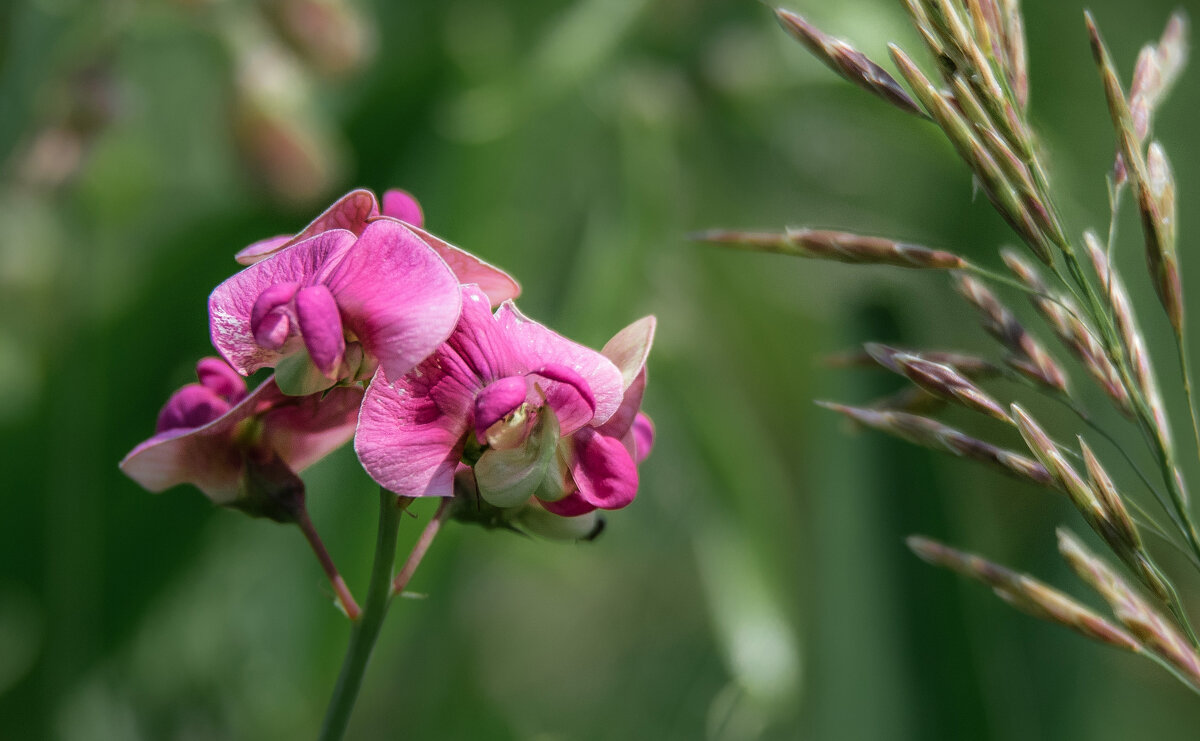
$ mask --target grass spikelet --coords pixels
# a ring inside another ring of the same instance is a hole
[[[712,230],[691,235],[692,240],[749,250],[783,254],[812,259],[821,259],[856,264],[876,264],[919,269],[938,269],[951,270],[967,268],[969,264],[965,259],[953,253],[889,239],[828,230],[795,229],[782,233],[748,232],[725,230]]]

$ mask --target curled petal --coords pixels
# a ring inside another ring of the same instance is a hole
[[[607,358],[597,352],[565,338],[522,315],[511,302],[506,302],[497,312],[496,317],[510,339],[514,356],[529,369],[542,369],[552,364],[567,367],[581,378],[593,397],[595,411],[591,419],[582,423],[603,424],[616,412],[623,398],[624,386],[620,370]],[[578,428],[577,421],[560,417],[563,435],[567,435]]]
[[[325,281],[336,298],[346,325],[354,332],[366,351],[377,358],[389,378],[399,378],[432,353],[451,333],[459,319],[461,301],[458,283],[448,266],[424,243],[398,222],[383,218],[369,224],[352,248],[330,273]]]
[[[475,430],[480,442],[484,442],[484,435],[490,427],[515,410],[527,400],[527,383],[524,377],[510,376],[493,382],[481,390],[475,399],[474,410]]]
[[[337,303],[332,294],[325,285],[307,286],[296,293],[296,311],[302,336],[310,357],[317,369],[330,379],[336,378],[346,347],[344,333]]]
[[[584,428],[575,434],[573,455],[570,461],[570,469],[580,497],[589,504],[599,509],[617,509],[628,505],[635,497],[638,486],[638,474],[636,464],[628,451],[619,439],[600,434],[591,428]]]
[[[532,371],[529,376],[534,387],[530,394],[530,401],[536,404],[541,400],[537,398],[540,394],[545,394],[545,403],[553,409],[561,421],[564,435],[569,434],[589,423],[595,415],[596,408],[594,395],[585,379],[571,368],[557,363],[552,363]]]
[[[263,291],[255,302],[251,311],[250,328],[257,343],[263,347],[273,350],[279,350],[285,344],[293,329],[288,309],[299,287],[295,281],[273,285]]]
[[[197,377],[202,385],[210,389],[219,396],[232,404],[236,403],[246,396],[246,381],[221,359],[213,357],[206,357],[198,361],[196,368]]]
[[[621,438],[625,437],[635,423],[635,420],[639,414],[646,386],[646,373],[644,367],[634,379],[632,383],[626,390],[621,403],[616,412],[603,424],[597,427],[598,431],[611,437]]]
[[[156,432],[200,427],[218,418],[229,410],[231,405],[210,388],[201,384],[190,384],[183,387],[173,394],[160,412],[156,426]]]
[[[334,262],[355,243],[354,234],[344,230],[333,230],[296,244],[244,269],[219,285],[209,297],[210,327],[213,344],[234,369],[244,375],[275,364],[282,355],[278,348],[265,347],[257,342],[252,326],[255,305],[265,292],[281,284],[309,285],[327,264]]]
[[[382,199],[382,215],[394,218],[417,227],[423,226],[423,213],[419,203],[414,196],[403,190],[397,189],[390,189],[384,192]]]

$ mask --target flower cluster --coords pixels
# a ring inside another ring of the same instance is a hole
[[[637,466],[653,445],[653,425],[640,410],[655,320],[647,316],[621,331],[599,352],[586,348],[525,317],[513,304],[520,287],[508,274],[425,231],[420,205],[404,191],[387,191],[380,202],[371,191],[355,190],[342,197],[299,233],[258,241],[235,255],[245,268],[219,285],[209,297],[211,339],[221,358],[204,358],[197,367],[199,382],[179,389],[162,410],[155,435],[137,447],[121,462],[122,471],[152,492],[191,482],[217,503],[307,528],[302,485],[296,473],[350,440],[367,472],[383,487],[401,497],[451,497],[454,518],[550,536],[585,537],[599,531],[597,511],[621,508],[633,501],[638,485]],[[266,367],[275,372],[249,394],[243,377]]]

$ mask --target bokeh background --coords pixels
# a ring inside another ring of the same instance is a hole
[[[440,538],[412,585],[425,598],[399,601],[388,619],[349,732],[352,739],[1192,739],[1200,721],[1199,701],[1158,669],[1012,611],[981,588],[919,563],[902,545],[905,534],[924,532],[1032,572],[1096,604],[1054,554],[1054,525],[1082,526],[1065,504],[1031,488],[842,424],[811,399],[869,400],[898,386],[883,373],[823,367],[819,359],[871,338],[939,348],[993,349],[943,277],[731,253],[688,243],[686,233],[704,227],[835,226],[951,248],[996,266],[995,247],[1013,241],[933,128],[890,109],[830,74],[777,27],[768,7],[746,0],[451,0],[447,2],[20,0],[0,7],[0,737],[7,739],[289,739],[314,737],[349,631],[297,531],[213,508],[193,489],[151,496],[120,475],[115,463],[152,430],[157,408],[209,350],[205,296],[236,268],[231,254],[256,238],[297,229],[351,186],[408,188],[422,199],[430,229],[511,271],[524,284],[523,311],[594,347],[643,313],[660,318],[646,405],[658,424],[659,444],[643,467],[641,495],[595,543],[563,546],[457,526]],[[1108,222],[1103,180],[1114,146],[1077,3],[1028,2],[1033,104],[1064,208],[1075,231]],[[374,540],[375,490],[347,448],[306,473],[314,517],[352,586],[362,593]],[[792,0],[791,7],[882,60],[889,39],[917,48],[916,34],[891,0]],[[1200,159],[1192,138],[1200,73],[1190,72],[1156,124],[1180,180],[1183,264],[1194,286],[1200,264],[1190,252]],[[1157,37],[1174,3],[1090,0],[1127,79],[1140,43]],[[1139,301],[1171,402],[1180,405],[1166,323],[1157,318],[1130,209],[1118,258]],[[1200,582],[1177,567],[1197,615]],[[402,549],[421,528],[415,520],[402,527]],[[1017,445],[989,426],[971,428]]]

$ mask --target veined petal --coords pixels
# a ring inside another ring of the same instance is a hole
[[[344,229],[356,235],[361,234],[369,220],[379,214],[377,201],[373,193],[365,189],[356,189],[341,197],[295,236],[286,236],[276,237],[254,243],[236,254],[235,259],[243,265],[251,265],[288,247],[324,232],[337,229]]]
[[[554,364],[568,367],[585,381],[594,399],[595,413],[589,422],[594,425],[603,424],[616,412],[623,398],[624,385],[620,371],[610,360],[599,353],[567,339],[526,317],[510,302],[505,302],[497,312],[496,316],[513,346],[513,351],[530,371]],[[563,434],[568,435],[577,428],[560,418]]]
[[[269,256],[294,240],[294,235],[286,234],[271,237],[254,242],[235,254],[235,260],[242,265],[251,265]]]
[[[469,389],[457,378],[448,375],[438,368],[436,355],[394,384],[389,384],[382,369],[377,371],[364,397],[355,438],[355,450],[365,470],[381,486],[401,496],[452,496],[454,472],[461,458],[475,389]],[[431,393],[435,385],[442,388],[445,406],[439,405]],[[452,386],[457,386],[457,393],[448,390]]]
[[[384,192],[382,199],[382,215],[396,219],[419,228],[423,225],[423,212],[417,199],[407,192],[400,189],[390,189]]]
[[[366,351],[376,357],[389,378],[399,378],[432,353],[451,333],[459,319],[461,304],[458,282],[444,261],[423,242],[396,220],[380,219],[369,224],[352,248],[332,270],[325,281],[336,298],[344,322],[357,336]]]
[[[651,348],[656,327],[656,319],[652,314],[632,323],[620,331],[601,348],[602,354],[613,362],[621,372],[625,388],[628,388],[639,374],[643,371],[647,357]]]
[[[302,336],[310,357],[317,369],[330,379],[336,379],[346,348],[343,328],[336,300],[326,286],[320,284],[301,288],[296,294],[296,310]]]
[[[503,302],[518,297],[521,289],[518,283],[504,271],[457,247],[435,236],[416,225],[406,223],[407,227],[434,250],[449,265],[461,284],[476,284],[487,297],[492,307],[498,306]]]
[[[288,465],[294,471],[299,472],[340,447],[353,438],[364,393],[358,386],[344,386],[331,389],[325,393],[300,398],[290,397],[292,402],[275,407],[263,415],[264,440]]]
[[[246,268],[225,281],[214,290],[209,299],[210,327],[213,344],[234,369],[244,375],[273,364],[282,356],[278,350],[261,346],[255,339],[251,321],[255,305],[263,293],[277,285],[293,283],[304,285],[310,283],[326,263],[337,258],[355,242],[354,234],[344,230],[331,230],[294,245]]]

